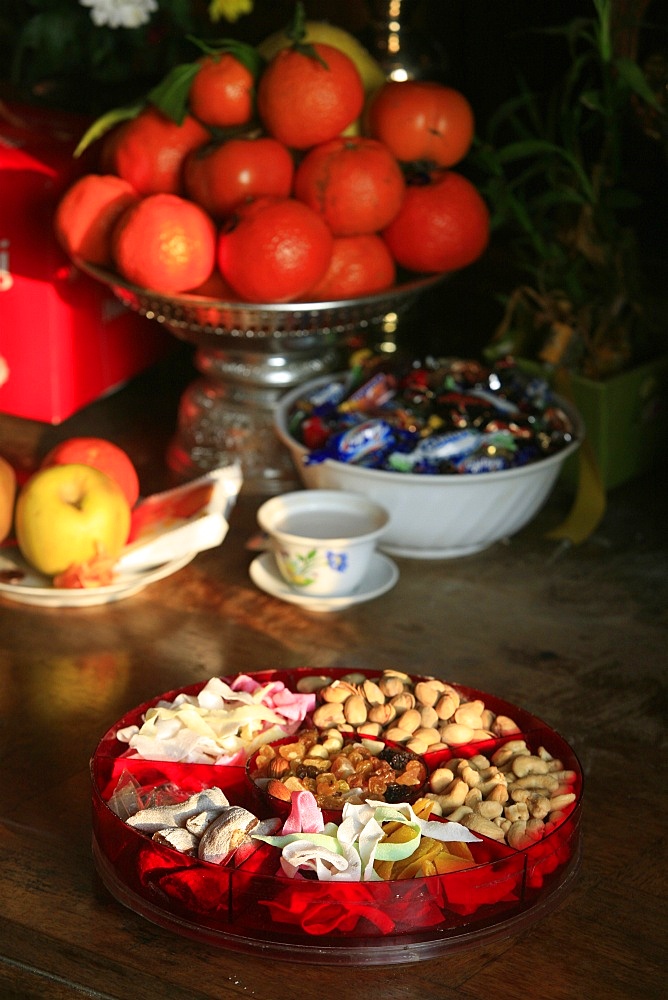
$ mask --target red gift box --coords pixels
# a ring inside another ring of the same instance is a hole
[[[94,169],[90,158],[74,159],[72,154],[88,122],[78,116],[0,103],[0,411],[24,418],[57,424],[85,405],[116,388],[163,356],[171,347],[170,337],[156,324],[122,307],[110,290],[79,271],[60,248],[53,231],[53,214],[61,194],[79,175]]]

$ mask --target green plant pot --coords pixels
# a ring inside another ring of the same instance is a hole
[[[571,396],[584,421],[587,436],[596,459],[604,489],[610,490],[654,468],[662,475],[668,452],[668,354],[603,381],[593,380],[573,373],[569,375],[569,388],[566,392],[560,380],[558,389],[562,394]],[[568,486],[577,486],[579,473],[577,453],[565,463],[560,480]],[[522,359],[520,364],[527,372],[546,374],[538,363]]]

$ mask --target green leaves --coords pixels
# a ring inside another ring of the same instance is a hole
[[[126,107],[114,109],[104,114],[94,121],[81,138],[73,154],[76,159],[94,142],[98,140],[118,124],[126,120],[134,119],[146,104],[142,101]]]

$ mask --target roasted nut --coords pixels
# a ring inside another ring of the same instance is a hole
[[[485,818],[477,813],[472,812],[462,817],[461,823],[473,832],[485,836],[498,842],[503,842],[506,838],[503,829],[493,821]]]
[[[483,728],[482,721],[482,713],[484,709],[484,703],[480,700],[474,700],[470,702],[461,703],[454,713],[454,721],[459,724],[467,726],[474,730]]]
[[[427,729],[432,729],[437,730],[440,723],[436,710],[431,706],[425,706],[420,710],[421,722],[421,727]]]
[[[440,737],[443,742],[450,746],[462,745],[470,742],[473,735],[473,729],[465,725],[454,723],[448,723],[440,728]]]
[[[390,703],[398,715],[399,715],[406,711],[414,708],[416,703],[415,696],[410,691],[403,691],[403,692],[395,696],[391,699]]]
[[[446,684],[442,694],[435,706],[439,719],[446,721],[450,720],[459,706],[460,702],[460,697],[457,691],[449,685]]]
[[[386,698],[391,698],[403,692],[405,685],[402,679],[396,676],[384,676],[377,682],[380,689]]]
[[[439,794],[443,793],[448,786],[453,782],[455,776],[452,770],[446,767],[441,767],[434,770],[431,775],[429,780],[429,784],[431,791]]]
[[[498,715],[494,721],[491,728],[494,735],[498,737],[511,735],[521,732],[514,720],[502,715]]]
[[[277,799],[288,802],[291,800],[291,792],[283,782],[272,778],[268,783],[266,788],[267,794]]]
[[[375,705],[370,708],[368,712],[368,720],[378,723],[382,726],[388,725],[396,719],[397,715],[396,708],[390,703],[386,703],[379,705]]]
[[[420,713],[417,709],[414,708],[408,709],[399,716],[397,724],[399,728],[412,734],[419,728],[421,720]]]
[[[366,679],[361,686],[360,693],[366,700],[370,706],[385,704],[386,697],[379,685],[372,681],[373,680]]]
[[[324,676],[314,675],[298,679],[300,680],[297,683],[297,691],[301,693],[314,693],[331,684],[332,678]]]
[[[365,700],[359,694],[355,694],[346,699],[343,708],[344,715],[346,722],[354,726],[358,726],[367,721],[367,708]]]
[[[329,729],[345,722],[344,712],[342,703],[327,702],[317,707],[313,714],[313,723],[319,729]]]
[[[321,689],[320,696],[324,702],[331,703],[343,703],[352,694],[357,693],[354,685],[342,680],[335,680],[329,685]]]
[[[444,689],[445,685],[440,681],[433,679],[418,682],[415,686],[414,692],[417,703],[422,706],[435,706]]]
[[[279,778],[290,771],[290,765],[288,760],[283,757],[277,757],[268,762],[267,773],[273,778]]]
[[[384,737],[392,742],[406,743],[412,734],[407,730],[399,728],[395,726],[385,730]]]

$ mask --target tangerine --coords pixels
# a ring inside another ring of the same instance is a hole
[[[101,153],[102,161],[109,172],[114,173],[128,181],[141,196],[159,193],[183,194],[182,167],[185,157],[191,150],[207,141],[210,137],[208,130],[192,116],[186,116],[180,126],[155,108],[149,106],[143,109],[135,118],[123,123],[106,138]]]
[[[218,145],[199,147],[187,155],[183,168],[184,183],[187,195],[214,217],[225,218],[239,202],[263,195],[287,196],[291,193],[294,170],[293,158],[287,147],[270,137],[230,139]]]
[[[386,226],[398,212],[404,196],[405,186],[403,174],[395,158],[386,146],[374,139],[359,137],[338,137],[309,150],[297,168],[294,185],[295,196],[307,204],[322,216],[335,236],[354,235],[376,232]]]
[[[72,257],[78,256],[89,263],[105,266],[112,263],[111,234],[116,223],[124,211],[138,200],[138,194],[129,182],[114,175],[87,174],[78,179],[64,194],[57,206],[54,218],[54,226],[57,238],[65,251]]]
[[[409,80],[405,81],[388,81],[372,96],[365,113],[365,128],[367,133],[386,144],[398,160],[403,162],[422,161],[442,167],[450,167],[460,161],[469,151],[474,136],[474,116],[472,108],[466,97],[454,88],[430,81]]]
[[[323,278],[310,289],[306,297],[308,301],[333,301],[355,298],[380,292],[392,286],[395,280],[396,272],[395,263],[387,245],[378,234],[362,234],[358,235],[335,237],[329,266]]]
[[[475,261],[484,251],[489,241],[490,217],[486,203],[475,187],[467,178],[452,170],[434,171],[430,176],[419,175],[414,183],[408,183],[400,211],[382,233],[396,262],[411,271],[429,273],[439,273],[457,270]]]
[[[324,43],[316,43],[307,48],[296,46],[280,50],[269,63],[260,77],[257,92],[257,106],[259,117],[268,133],[291,148],[302,150],[334,138],[359,117],[364,103],[364,88],[360,74],[351,58],[339,49]]]
[[[245,302],[287,302],[299,298],[324,275],[331,257],[333,237],[325,223],[317,213],[303,203],[293,198],[278,198],[268,196],[239,207],[228,225],[220,234],[217,259],[221,273]]]
[[[251,71],[231,53],[224,52],[205,56],[198,60],[200,67],[190,87],[188,100],[191,114],[201,122],[212,127],[225,128],[247,124],[252,119],[254,99],[254,77]]]
[[[133,284],[167,294],[178,294],[200,285],[210,276],[215,264],[216,234],[214,223],[201,207],[176,195],[164,193],[147,196],[125,211],[116,225],[113,234],[113,251],[115,264],[120,274]]]

